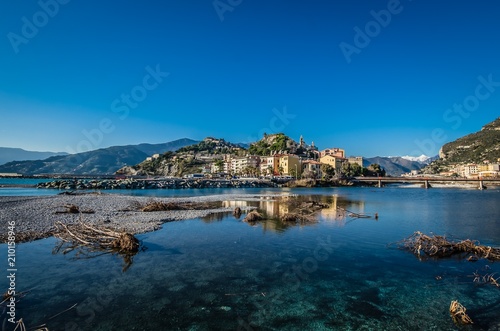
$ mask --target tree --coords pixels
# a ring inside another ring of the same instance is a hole
[[[347,177],[354,177],[363,175],[365,172],[363,167],[356,163],[352,163],[346,162],[342,164],[341,173]]]
[[[384,177],[386,174],[385,170],[378,164],[374,163],[376,164],[370,164],[367,169],[373,176],[382,177]]]
[[[215,161],[215,167],[219,169],[218,170],[219,172],[223,172],[224,168],[224,161],[220,159]]]
[[[315,171],[312,171],[308,169],[305,169],[302,173],[302,178],[307,179],[315,179],[316,177],[316,175]]]
[[[273,171],[274,173],[274,171],[273,167],[269,165],[267,168],[267,175],[274,175]]]
[[[278,167],[278,172],[280,176],[284,173],[284,168],[281,166]]]
[[[335,168],[328,164],[321,164],[321,169],[323,176],[324,179],[328,179],[334,176],[335,176]]]

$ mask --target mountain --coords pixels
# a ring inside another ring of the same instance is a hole
[[[491,162],[496,162],[500,157],[500,117],[484,126],[480,131],[467,135],[447,144],[443,145],[440,151],[440,158],[447,163],[479,163],[488,160]]]
[[[176,150],[180,148],[197,142],[197,141],[185,138],[166,143],[158,144],[145,144],[121,146],[115,146],[82,153],[49,157],[43,160],[27,161],[12,161],[0,166],[0,172],[28,174],[85,174],[89,175],[106,174],[112,174],[125,165],[137,164],[148,157],[154,154],[161,154],[170,151]]]
[[[0,147],[0,165],[16,160],[20,161],[29,160],[38,160],[48,158],[52,156],[63,155],[67,155],[67,153],[61,152],[47,152],[29,151],[19,148]]]
[[[413,161],[415,161],[421,163],[427,163],[428,160],[432,158],[428,156],[427,156],[423,154],[417,157],[407,156],[405,156],[400,157],[406,160]]]
[[[380,165],[381,167],[385,169],[387,176],[399,176],[405,173],[409,173],[413,170],[419,170],[426,166],[427,164],[416,161],[409,160],[403,157],[375,157],[371,158],[363,158],[363,166],[367,167],[371,164],[375,163]]]
[[[489,160],[492,163],[497,163],[500,158],[500,118],[497,119],[487,124],[479,131],[460,138],[452,142],[447,143],[441,147],[439,154],[440,158],[433,162],[423,169],[423,173],[434,174],[448,171],[458,164],[477,163],[482,163]]]

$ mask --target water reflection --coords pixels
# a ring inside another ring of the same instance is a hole
[[[315,222],[299,222],[296,224],[281,221],[282,216],[287,214],[300,213],[304,216],[304,210],[314,217],[316,221],[327,221],[334,222],[341,226],[345,225],[348,221],[354,218],[353,215],[364,215],[365,209],[365,202],[350,199],[336,195],[303,195],[299,196],[264,197],[259,200],[249,201],[237,200],[223,201],[222,205],[226,208],[236,208],[247,209],[252,206],[265,215],[265,220],[250,225],[255,226],[257,225],[262,227],[264,232],[271,231],[280,233],[293,226],[310,226],[315,224]],[[219,213],[210,216],[205,220],[212,219],[220,220],[230,213]],[[356,210],[352,213],[349,209]]]

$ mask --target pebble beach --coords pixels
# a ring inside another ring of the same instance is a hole
[[[137,210],[137,205],[143,205],[153,200],[149,197],[142,197],[112,194],[94,194],[44,196],[34,197],[6,196],[0,197],[0,242],[6,242],[9,222],[14,221],[16,237],[18,242],[29,241],[50,236],[55,229],[54,224],[57,220],[63,223],[73,223],[81,221],[96,225],[103,225],[118,231],[123,231],[133,234],[143,233],[159,229],[161,225],[166,222],[200,218],[215,212],[230,212],[232,208],[223,208],[200,210],[172,210],[166,211],[144,212]],[[270,196],[225,194],[184,198],[155,198],[154,201],[169,202],[201,202],[235,200],[246,200],[268,198],[273,198]],[[74,205],[79,207],[81,211],[93,211],[93,213],[64,213],[66,205]]]

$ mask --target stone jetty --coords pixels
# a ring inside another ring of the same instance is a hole
[[[198,189],[205,188],[254,188],[277,187],[277,184],[268,180],[256,179],[232,179],[228,180],[222,179],[189,179],[179,178],[157,179],[136,179],[128,178],[126,179],[61,179],[37,184],[36,188],[71,190],[102,190],[125,189],[183,189],[194,188]]]

